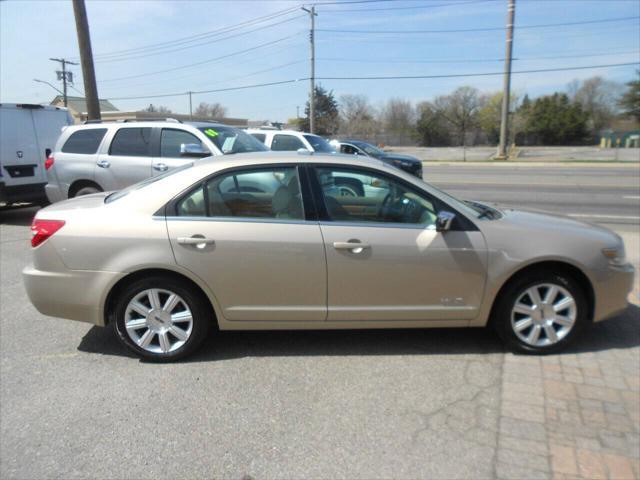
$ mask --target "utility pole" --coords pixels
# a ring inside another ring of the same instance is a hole
[[[511,68],[513,44],[513,36],[515,13],[515,0],[508,0],[508,9],[506,31],[506,44],[505,61],[502,110],[501,115],[500,137],[497,157],[503,159],[507,159],[507,153],[509,112],[510,94]]]
[[[310,10],[302,6],[302,9],[310,14],[311,23],[310,38],[310,60],[311,66],[309,103],[310,101],[309,115],[310,121],[309,125],[310,133],[315,133],[315,43],[314,39],[315,35],[315,16],[318,16],[315,12],[315,6],[311,6]]]
[[[60,71],[56,71],[58,78],[58,80],[62,80],[63,84],[63,98],[64,106],[66,107],[68,106],[67,95],[67,82],[73,83],[73,79],[72,72],[68,72],[66,69],[66,65],[78,65],[77,63],[71,62],[65,59],[50,58],[51,61],[60,62],[62,70]]]
[[[190,120],[193,120],[192,102],[192,91],[190,91],[188,92],[189,98],[189,104]]]
[[[89,28],[85,4],[84,0],[73,0],[73,7],[76,25],[77,35],[82,67],[84,83],[85,99],[87,108],[88,120],[101,120],[100,108],[95,75]]]

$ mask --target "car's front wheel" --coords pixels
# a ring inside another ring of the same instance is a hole
[[[589,322],[587,302],[583,289],[571,276],[564,274],[549,274],[542,272],[534,272],[517,279],[507,286],[498,302],[493,321],[499,335],[512,350],[530,353],[551,353],[562,349],[572,342]]]
[[[134,282],[122,289],[115,302],[115,329],[122,343],[143,358],[154,361],[170,361],[182,358],[192,353],[201,345],[208,335],[213,319],[204,297],[182,282],[172,278],[159,276],[142,279]]]

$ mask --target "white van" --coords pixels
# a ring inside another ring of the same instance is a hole
[[[47,182],[46,161],[55,146],[57,140],[64,128],[74,123],[72,117],[66,108],[28,104],[10,104],[2,103],[0,107],[0,203],[10,204],[23,202],[46,203],[45,186]]]

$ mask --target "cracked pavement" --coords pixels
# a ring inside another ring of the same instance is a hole
[[[0,231],[0,479],[63,478],[253,478],[434,478],[439,479],[640,478],[640,308],[633,304],[623,316],[595,325],[566,353],[541,357],[506,354],[493,332],[483,329],[448,329],[405,331],[221,333],[189,362],[161,365],[139,362],[120,346],[110,329],[41,316],[27,301],[19,272],[29,260],[28,226],[33,210],[4,212]],[[637,231],[624,230],[626,243],[638,241]]]

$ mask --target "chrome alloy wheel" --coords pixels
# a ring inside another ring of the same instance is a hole
[[[193,319],[192,314],[186,302],[178,295],[168,290],[160,289],[148,289],[139,293],[131,299],[126,308],[124,324],[128,335],[133,342],[141,348],[152,353],[167,353],[175,351],[184,345],[191,335],[193,327]]]
[[[568,290],[559,285],[548,283],[541,283],[533,286],[524,291],[517,299],[512,309],[511,316],[511,325],[514,332],[519,339],[528,345],[536,347],[548,346],[556,343],[568,335],[576,323],[577,311],[576,301]]]

